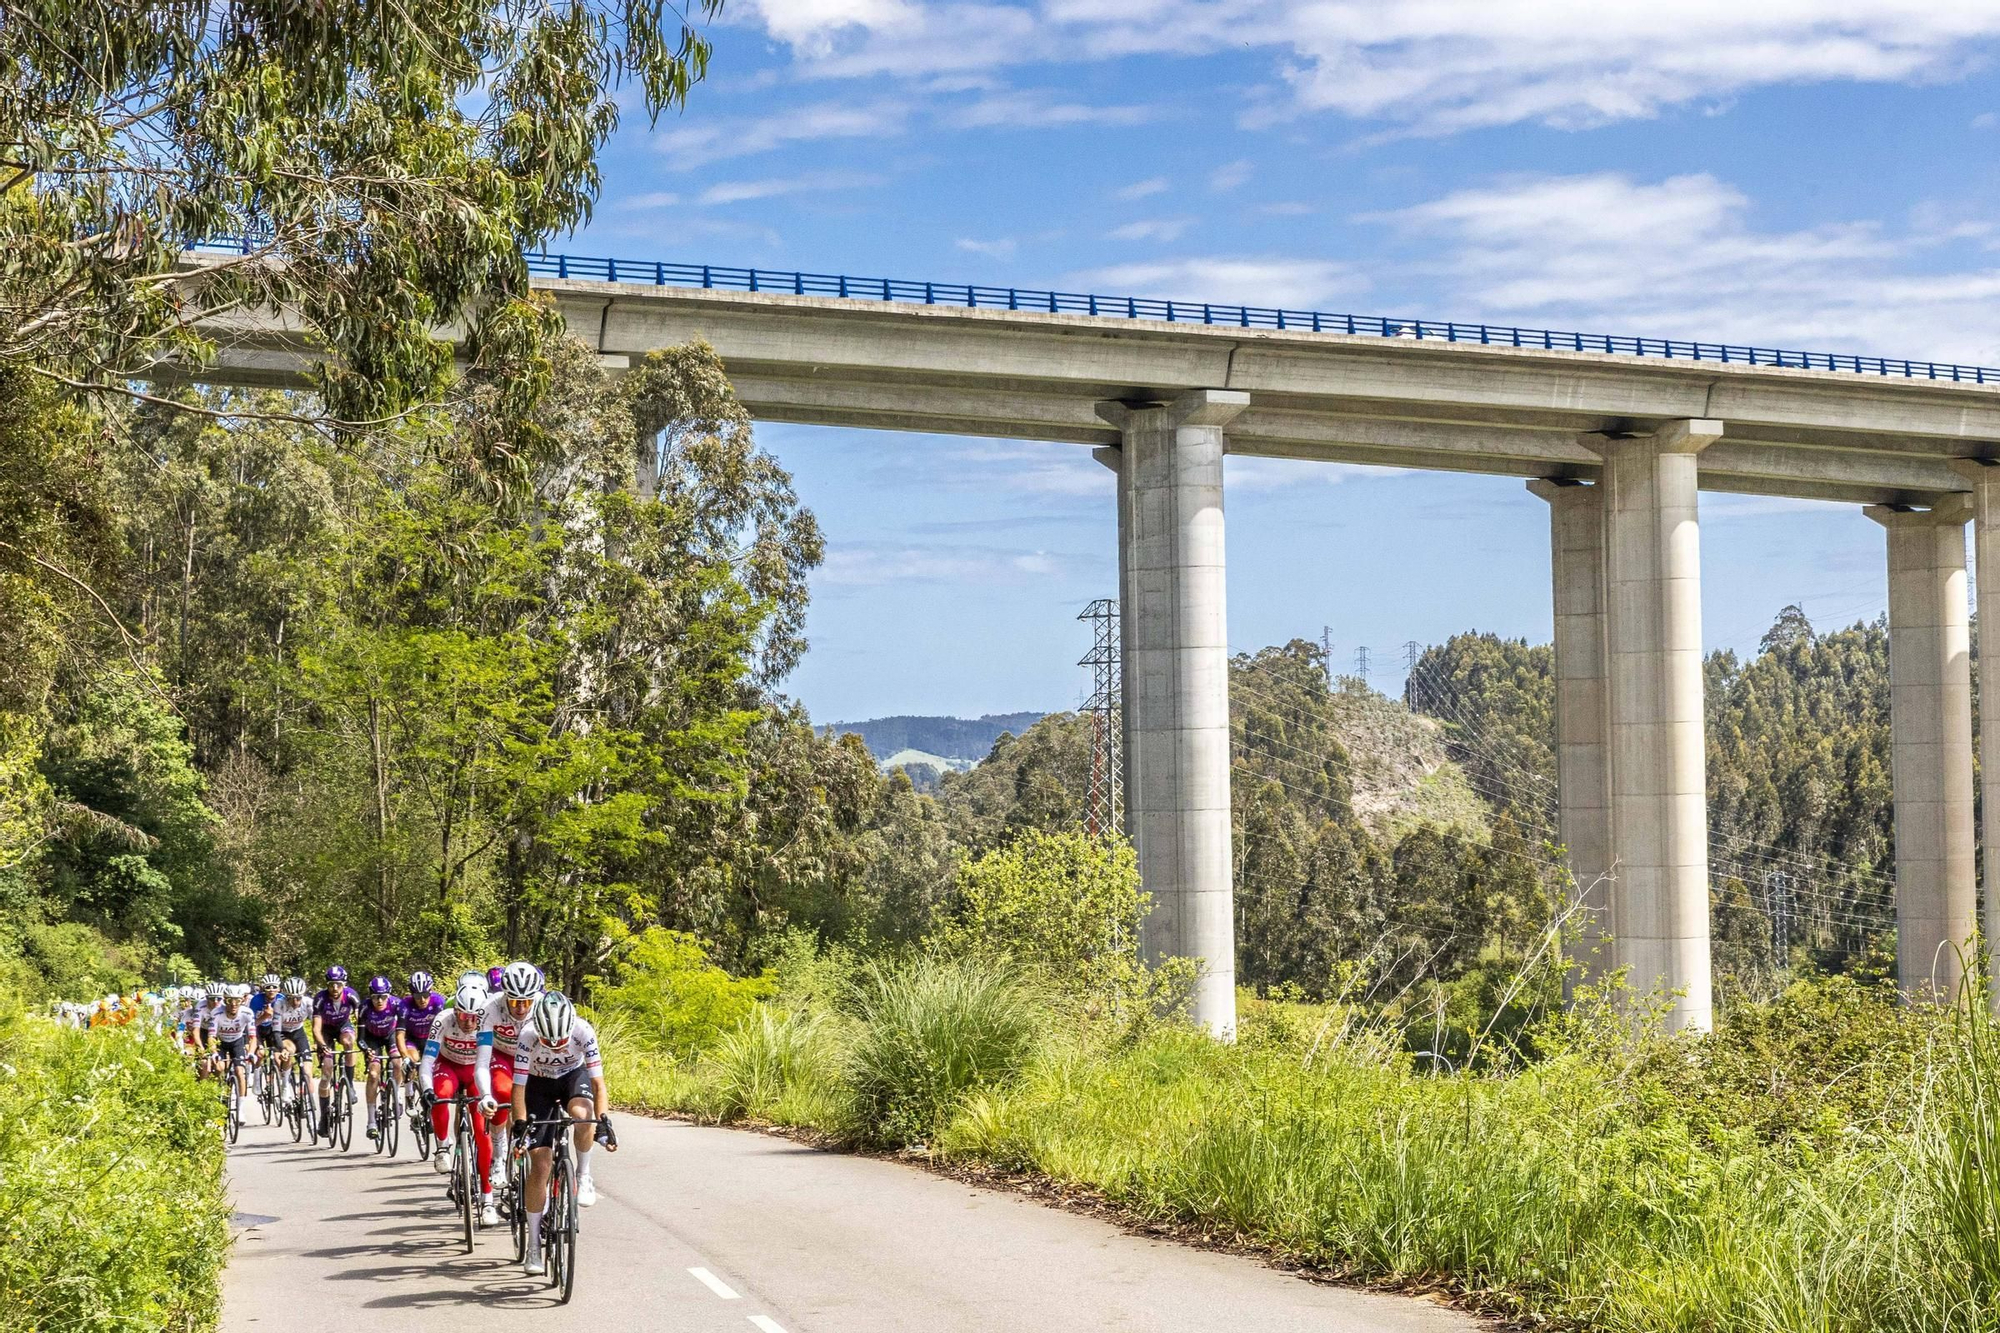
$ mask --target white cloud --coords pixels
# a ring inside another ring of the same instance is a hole
[[[1750,200],[1735,187],[1705,173],[1649,182],[1608,174],[1523,178],[1456,192],[1414,207],[1371,216],[1444,258],[1419,265],[1414,272],[1434,279],[1454,316],[1624,333],[2000,364],[2000,268],[1949,268],[1950,248],[1968,239],[1962,227],[1928,225],[1924,214],[1900,230],[1868,219],[1787,231],[1761,231],[1752,224]]]
[[[1017,242],[1009,237],[990,241],[982,241],[974,239],[957,239],[954,244],[957,249],[994,258],[1007,258],[1013,255],[1017,247]]]
[[[1127,240],[1154,240],[1170,242],[1177,239],[1192,225],[1192,219],[1182,218],[1140,220],[1117,227],[1106,233],[1110,239]]]
[[[1157,176],[1133,183],[1114,192],[1114,197],[1123,200],[1136,200],[1164,192],[1169,188],[1170,183],[1167,177]]]
[[[719,182],[703,191],[697,202],[705,206],[722,205],[770,198],[797,193],[852,189],[881,184],[885,178],[874,174],[829,171],[805,173],[795,176]]]
[[[846,138],[885,139],[905,133],[911,109],[907,103],[883,100],[861,105],[823,102],[756,117],[706,119],[659,132],[653,140],[675,170],[686,170],[719,160],[756,154],[794,143]]]
[[[1654,116],[1677,106],[1718,102],[1759,87],[1818,82],[1920,83],[1956,78],[1977,63],[2000,32],[2000,6],[1985,0],[1757,0],[1676,0],[1672,4],[1606,3],[1601,0],[1042,0],[1038,5],[908,0],[751,0],[767,33],[790,47],[808,72],[829,77],[887,76],[904,78],[995,69],[1035,61],[1117,60],[1146,55],[1198,55],[1252,48],[1270,53],[1275,78],[1291,96],[1291,111],[1330,111],[1430,133],[1529,121],[1570,127]]]
[[[632,211],[640,211],[672,207],[680,203],[680,195],[670,192],[651,192],[616,200],[614,206],[620,209]]]
[[[1353,295],[1366,283],[1346,266],[1332,261],[1278,257],[1210,257],[1112,265],[1071,276],[1072,289],[1120,295],[1139,295],[1243,305],[1300,309],[1321,305],[1338,296]]]
[[[1977,130],[1988,130],[2000,125],[2000,113],[1988,111],[1975,116],[1970,122],[1970,128]]]
[[[1152,108],[1136,105],[1099,106],[1054,100],[1048,93],[1035,89],[990,93],[969,104],[943,113],[943,124],[956,129],[993,128],[1048,128],[1088,124],[1111,125],[1131,125],[1145,122],[1156,115]]]
[[[1289,490],[1304,485],[1331,485],[1354,479],[1409,475],[1409,469],[1374,465],[1354,464],[1235,455],[1225,457],[1225,477],[1227,488],[1232,492]]]
[[[1053,578],[1069,573],[1085,564],[1077,557],[1066,553],[1008,548],[862,542],[833,544],[814,581],[838,586],[868,586],[912,582],[987,585]]]
[[[1248,181],[1253,173],[1253,164],[1246,160],[1240,160],[1225,165],[1215,170],[1209,177],[1208,188],[1215,193],[1227,193],[1239,188]]]

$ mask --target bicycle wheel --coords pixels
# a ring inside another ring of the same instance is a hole
[[[284,1115],[294,1144],[301,1142],[305,1132],[305,1111],[306,1095],[303,1081],[298,1081],[287,1087],[284,1108]]]
[[[337,1141],[340,1151],[345,1152],[351,1148],[353,1125],[353,1105],[348,1099],[348,1086],[344,1076],[335,1088],[331,1104],[333,1123],[330,1128],[329,1146]]]
[[[456,1138],[455,1181],[459,1200],[464,1244],[467,1254],[473,1251],[477,1204],[477,1169],[476,1146],[468,1129],[460,1128]],[[458,1119],[463,1127],[466,1108],[461,1104],[458,1108]]]
[[[509,1176],[507,1190],[510,1214],[510,1226],[514,1248],[514,1260],[518,1263],[525,1259],[527,1239],[526,1234],[525,1181],[523,1174],[513,1171],[510,1158]]]
[[[394,1158],[398,1151],[401,1126],[400,1098],[394,1085],[385,1082],[382,1101],[381,1122],[379,1128],[384,1157]]]
[[[561,1276],[559,1301],[563,1304],[570,1302],[575,1282],[576,1247],[579,1224],[579,1210],[576,1203],[576,1182],[566,1149],[563,1154],[564,1166],[564,1205],[560,1228],[555,1236],[556,1262],[551,1268],[559,1269]]]
[[[232,1145],[238,1141],[241,1125],[240,1095],[234,1085],[234,1071],[232,1070],[225,1076],[230,1080],[227,1101],[226,1129],[228,1143]]]

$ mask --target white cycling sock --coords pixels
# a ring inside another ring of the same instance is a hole
[[[527,1244],[530,1251],[534,1251],[540,1244],[543,1212],[528,1212],[527,1217]]]
[[[577,1158],[579,1178],[587,1179],[591,1178],[591,1150],[588,1146],[578,1151]]]

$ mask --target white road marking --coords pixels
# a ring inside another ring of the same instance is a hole
[[[739,1294],[704,1267],[691,1267],[687,1271],[720,1298],[726,1300],[739,1299]]]
[[[749,1321],[763,1333],[786,1333],[782,1326],[769,1316],[761,1315],[748,1316]]]

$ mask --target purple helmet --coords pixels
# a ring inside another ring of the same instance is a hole
[[[347,968],[337,964],[328,967],[324,975],[327,982],[331,984],[338,984],[345,983],[348,978]]]
[[[392,981],[385,975],[374,975],[368,983],[368,993],[372,996],[388,996],[393,994],[394,987]]]
[[[487,977],[489,991],[497,994],[501,991],[504,985],[505,967],[496,966],[488,969]]]
[[[432,976],[427,972],[420,969],[413,972],[408,979],[408,986],[411,993],[415,995],[427,994],[432,991],[434,984]]]

